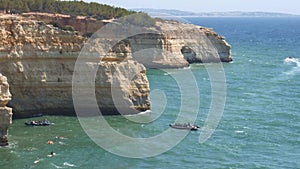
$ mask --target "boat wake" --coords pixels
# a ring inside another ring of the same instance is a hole
[[[63,165],[65,166],[74,167],[78,167],[76,165],[66,162],[64,162]]]
[[[299,66],[300,68],[300,63],[299,59],[292,57],[287,57],[289,58],[285,58],[284,61],[286,64],[296,64],[298,68]]]
[[[290,57],[284,59],[284,63],[290,65],[295,65],[295,67],[291,68],[293,69],[286,72],[284,72],[284,74],[289,76],[293,76],[300,73],[300,62],[298,58]]]
[[[58,169],[64,168],[68,168],[67,167],[61,166],[59,166],[53,163],[51,163],[51,165]]]
[[[279,81],[284,81],[292,79],[297,75],[300,74],[300,60],[297,58],[292,57],[288,57],[284,59],[283,58],[283,63],[285,66],[281,68],[283,69],[281,73],[275,77],[270,80],[276,82]]]
[[[63,166],[59,166],[53,163],[51,163],[51,165],[58,169],[65,168],[74,167],[78,167],[76,165],[66,162],[65,163],[64,161]]]

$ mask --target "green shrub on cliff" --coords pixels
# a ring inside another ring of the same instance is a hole
[[[128,23],[135,25],[144,26],[154,26],[156,22],[156,20],[148,15],[149,14],[143,13],[136,13],[138,14],[131,15],[121,18],[121,22]]]
[[[56,22],[50,22],[49,24],[53,25],[55,27],[59,28],[63,30],[70,31],[72,32],[75,31],[75,28],[69,25],[62,25]]]
[[[136,13],[136,12],[127,10],[123,8],[108,6],[110,5],[99,4],[94,2],[88,3],[81,1],[70,1],[50,0],[0,0],[0,10],[3,10],[15,13],[32,12],[37,12],[58,13],[65,14],[73,16],[77,16],[81,15],[86,16],[92,16],[98,19],[102,19],[119,18],[128,15]]]

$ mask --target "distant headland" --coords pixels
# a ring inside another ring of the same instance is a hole
[[[300,17],[300,15],[289,14],[285,13],[269,12],[246,12],[238,11],[218,12],[198,12],[200,13],[186,11],[165,9],[160,9],[142,8],[136,8],[131,10],[148,13],[150,15],[154,17],[159,17],[159,14],[176,16],[181,17]]]

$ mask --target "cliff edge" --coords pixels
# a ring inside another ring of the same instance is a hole
[[[133,36],[132,38],[129,38],[131,49],[132,47],[133,58],[143,64],[148,68],[181,68],[189,66],[189,64],[198,63],[223,62],[232,62],[231,51],[231,46],[226,42],[225,38],[219,35],[210,28],[207,28],[200,26],[173,21],[157,21],[154,27],[147,28],[155,32],[151,33]]]
[[[74,109],[72,95],[72,79],[74,71],[74,67],[80,52],[87,39],[79,35],[75,32],[68,31],[64,31],[43,22],[12,15],[5,15],[0,17],[0,72],[6,75],[7,79],[11,86],[11,92],[14,97],[9,104],[14,109],[14,118],[27,117],[44,114],[53,115],[74,115]],[[142,111],[150,109],[150,101],[148,95],[150,90],[148,81],[146,75],[146,68],[141,64],[131,59],[123,60],[126,55],[118,54],[110,55],[111,59],[100,59],[84,63],[89,66],[97,66],[98,69],[95,80],[95,91],[97,95],[97,103],[101,110],[102,114],[118,114],[116,107],[111,94],[112,86],[121,92],[121,97],[126,103],[128,109],[135,113],[135,110]],[[92,72],[86,71],[86,76],[90,76]],[[113,79],[119,82],[112,85]],[[79,90],[86,90],[84,86]],[[87,108],[86,113],[90,112]],[[127,111],[126,113],[132,113]]]
[[[150,109],[150,103],[149,94],[150,90],[148,80],[146,76],[146,68],[180,68],[189,66],[190,63],[221,62],[228,62],[232,60],[230,50],[230,45],[220,36],[211,29],[198,26],[171,21],[157,21],[153,26],[141,28],[149,33],[140,33],[124,39],[119,42],[106,53],[102,50],[96,47],[96,56],[101,55],[101,59],[96,57],[91,61],[87,61],[83,63],[88,69],[83,70],[86,76],[93,75],[93,70],[97,70],[95,77],[95,94],[97,98],[97,102],[102,114],[108,115],[119,114],[130,114]],[[16,15],[1,15],[0,20],[0,72],[6,75],[7,79],[11,86],[11,92],[14,97],[9,104],[14,109],[14,117],[28,117],[41,114],[58,115],[66,115],[75,114],[74,105],[72,97],[72,83],[74,72],[74,68],[78,57],[82,52],[83,47],[88,43],[98,43],[97,35],[89,40],[75,31],[66,31],[45,23],[44,21],[31,19],[30,17],[23,17]],[[100,48],[106,46],[105,41],[114,41],[107,33],[106,38],[99,45]],[[112,27],[119,27],[120,23],[117,21],[108,24]],[[77,88],[78,92],[86,90],[85,83],[79,88]],[[117,99],[114,99],[113,92],[114,90],[118,91]],[[120,107],[126,112],[120,112]],[[103,26],[99,24],[99,29]],[[89,112],[88,105],[86,111]]]

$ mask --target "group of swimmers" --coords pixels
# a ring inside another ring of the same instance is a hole
[[[47,156],[49,157],[53,157],[57,154],[56,153],[55,154],[52,150],[51,153]],[[51,145],[55,143],[51,140],[50,140],[46,143]],[[59,139],[64,139],[64,137],[62,136],[57,136],[54,138]]]

